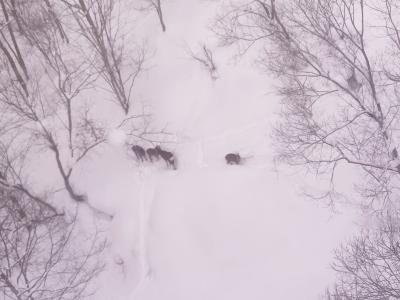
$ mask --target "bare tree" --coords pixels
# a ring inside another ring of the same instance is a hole
[[[211,49],[204,43],[199,45],[199,50],[195,51],[187,47],[187,51],[189,56],[196,62],[200,64],[209,74],[212,80],[214,80],[218,79],[218,72],[213,53]]]
[[[31,50],[33,54],[37,48],[46,65],[46,72],[32,75],[29,82],[30,86],[29,96],[21,92],[18,86],[12,83],[0,93],[0,100],[4,105],[4,109],[8,111],[10,115],[14,115],[14,119],[22,119],[25,126],[23,131],[29,136],[35,136],[34,144],[53,152],[55,161],[59,172],[62,177],[67,193],[76,201],[81,202],[85,200],[84,195],[77,193],[72,186],[71,177],[74,165],[78,163],[93,149],[105,141],[105,132],[95,121],[91,119],[87,110],[83,111],[85,103],[75,103],[82,90],[88,89],[96,76],[89,69],[89,65],[81,63],[76,66],[67,64],[60,54],[55,36],[48,32],[42,32],[40,37],[27,27],[23,30],[33,46]],[[23,128],[18,128],[19,133]],[[68,147],[62,147],[65,143]],[[53,78],[57,79],[55,84]],[[68,152],[62,149],[67,148]]]
[[[105,246],[96,235],[92,236],[92,241],[87,246],[77,245],[75,219],[68,220],[61,214],[56,213],[52,210],[36,201],[32,201],[28,196],[17,189],[0,187],[1,198],[0,207],[0,298],[7,299],[29,300],[34,299],[80,299],[89,293],[87,286],[98,274],[104,268],[98,259],[98,255]]]
[[[358,189],[368,205],[378,205],[397,198],[400,168],[397,154],[399,142],[398,128],[399,122],[399,71],[397,65],[400,51],[399,18],[400,9],[397,1],[387,0],[374,1],[362,0],[300,0],[294,1],[255,0],[251,1],[237,1],[217,17],[215,29],[223,45],[237,45],[243,55],[251,46],[260,49],[259,64],[280,79],[281,84],[278,92],[282,99],[283,109],[281,121],[277,126],[274,135],[277,146],[277,159],[295,166],[302,166],[321,176],[326,173],[328,181],[327,190],[322,196],[334,195],[337,169],[343,164],[356,167],[361,173]]]
[[[120,31],[118,11],[114,7],[121,4],[117,1],[96,1],[88,3],[81,1],[44,2],[35,0],[33,1],[10,1],[5,11],[15,19],[8,23],[18,30],[20,43],[25,43],[24,55],[29,59],[32,74],[24,84],[17,85],[13,77],[15,62],[8,60],[3,61],[4,89],[0,91],[0,102],[10,119],[18,120],[25,125],[14,129],[21,135],[33,140],[35,146],[52,153],[66,190],[72,199],[89,205],[95,212],[100,213],[88,201],[83,191],[77,191],[73,183],[73,172],[76,166],[92,152],[106,141],[106,133],[103,125],[106,120],[97,117],[93,112],[93,108],[103,100],[87,100],[87,93],[104,85],[102,79],[109,84],[116,103],[128,114],[131,107],[133,85],[143,66],[144,60],[144,49],[138,48],[137,56],[127,54],[132,48],[125,49]],[[124,117],[124,123],[129,124],[131,120],[141,118],[140,113]],[[65,27],[62,23],[69,23],[69,28]],[[141,131],[131,125],[137,132]]]
[[[0,52],[4,54],[0,56],[0,276],[0,289],[5,299],[80,299],[89,292],[88,286],[102,268],[97,259],[104,246],[102,239],[96,233],[89,244],[81,240],[75,214],[70,211],[60,211],[62,194],[51,194],[37,186],[34,193],[28,183],[31,174],[35,172],[27,167],[28,162],[35,161],[38,151],[53,163],[51,173],[58,174],[67,196],[77,204],[89,206],[98,216],[113,217],[95,208],[82,187],[78,188],[75,176],[77,168],[106,142],[107,117],[96,113],[96,108],[107,101],[107,97],[98,97],[98,89],[108,86],[112,100],[122,111],[119,121],[140,137],[141,132],[139,120],[145,116],[134,114],[132,96],[133,86],[143,67],[145,53],[142,47],[124,44],[125,38],[120,31],[122,27],[119,23],[121,7],[114,8],[121,3],[112,0],[86,1],[20,0],[1,0],[0,5]],[[117,114],[112,115],[114,123]]]
[[[120,1],[108,0],[92,0],[88,1],[78,0],[62,0],[62,2],[70,12],[78,26],[80,35],[88,42],[84,44],[89,49],[93,49],[97,56],[95,62],[95,66],[104,80],[110,87],[116,102],[121,107],[125,114],[129,114],[132,98],[133,85],[136,79],[143,69],[143,65],[145,60],[145,51],[141,46],[134,49],[125,49],[122,36],[120,36],[118,19],[118,11],[122,10]]]
[[[11,67],[14,75],[26,94],[28,94],[27,86],[26,85],[26,81],[28,78],[28,72],[25,63],[24,59],[21,53],[19,44],[16,38],[13,26],[12,26],[5,0],[1,0],[0,3],[1,11],[2,9],[3,19],[2,26],[0,32],[0,48]]]
[[[282,100],[282,113],[273,135],[276,144],[277,160],[309,171],[321,178],[326,178],[328,183],[321,197],[335,201],[337,176],[342,165],[353,168],[358,176],[356,189],[364,200],[365,207],[381,212],[387,209],[390,213],[380,218],[383,225],[365,232],[337,250],[334,268],[338,277],[335,287],[327,291],[325,299],[398,299],[400,295],[398,188],[400,168],[398,155],[399,139],[399,103],[400,81],[398,63],[400,48],[400,7],[396,0],[299,0],[293,1],[253,0],[232,2],[216,20],[215,31],[223,45],[237,45],[240,54],[245,54],[250,47],[257,47],[260,55],[257,61],[261,67],[265,68],[281,82],[277,92]]]
[[[0,287],[0,299],[30,300],[35,299],[81,299],[91,291],[87,287],[103,268],[99,255],[102,251],[105,244],[104,240],[95,232],[90,239],[80,237],[79,227],[75,225],[76,214],[69,215],[61,211],[45,197],[38,196],[31,192],[21,176],[21,168],[24,164],[26,151],[20,151],[18,155],[9,147],[3,144],[0,148]]]
[[[396,299],[400,298],[400,237],[399,216],[385,216],[382,221],[378,229],[365,231],[358,237],[336,250],[333,268],[336,272],[337,278],[335,285],[327,291],[324,299],[331,300],[351,300],[355,299],[359,300],[370,299]]]
[[[162,30],[164,33],[166,30],[166,26],[164,21],[162,8],[161,5],[161,0],[141,0],[145,3],[144,7],[141,7],[140,10],[145,11],[155,11],[157,14]]]

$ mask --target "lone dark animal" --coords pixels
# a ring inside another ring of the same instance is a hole
[[[392,153],[392,159],[397,159],[398,157],[398,152],[396,148],[393,149],[391,155]]]
[[[157,151],[159,155],[166,163],[168,167],[173,167],[171,168],[176,169],[175,158],[173,154],[173,153],[161,149],[160,146],[156,146],[155,148]]]
[[[135,154],[137,159],[142,162],[145,160],[146,160],[146,151],[141,146],[137,145],[133,145],[131,148],[132,150]]]
[[[156,148],[148,148],[147,151],[146,149],[147,155],[150,161],[153,162],[153,159],[158,160],[159,158],[159,154]]]
[[[232,165],[234,164],[239,165],[241,161],[241,158],[239,154],[237,153],[230,153],[225,156],[226,163]]]

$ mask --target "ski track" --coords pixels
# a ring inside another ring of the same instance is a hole
[[[138,290],[143,287],[146,283],[152,279],[152,267],[149,260],[148,247],[148,243],[149,225],[150,217],[154,195],[155,185],[153,172],[154,170],[145,166],[140,166],[138,171],[140,180],[141,180],[139,194],[140,203],[139,204],[139,237],[138,241],[139,245],[139,261],[141,272],[139,281],[137,285],[131,293],[130,299],[135,299],[135,296]]]

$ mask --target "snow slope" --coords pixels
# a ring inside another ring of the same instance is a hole
[[[315,299],[320,290],[328,280],[326,264],[330,259],[330,251],[338,238],[337,230],[345,231],[348,224],[328,222],[327,216],[314,206],[302,203],[291,194],[285,191],[285,186],[263,170],[250,168],[233,167],[229,169],[213,168],[158,176],[148,228],[148,256],[152,279],[133,292],[131,299],[264,299],[310,299]]]
[[[267,299],[315,299],[333,277],[328,267],[332,257],[332,249],[347,235],[352,227],[350,216],[333,215],[326,209],[298,198],[288,185],[267,169],[255,166],[229,166],[223,165],[199,168],[189,167],[173,171],[167,170],[160,164],[154,167],[143,166],[133,171],[133,179],[109,183],[110,190],[123,190],[129,186],[132,192],[114,205],[118,206],[112,225],[109,267],[103,279],[105,283],[94,299]]]
[[[183,43],[193,45],[202,40],[213,41],[206,27],[218,3],[205,1],[176,0],[169,2],[165,1],[164,10],[168,31],[161,35],[155,15],[148,15],[139,28],[149,36],[149,41],[157,50],[152,67],[141,82],[137,95],[152,106],[156,119],[174,133],[174,142],[165,146],[177,155],[178,171],[168,170],[162,162],[139,164],[125,152],[120,143],[124,137],[121,133],[114,133],[111,147],[102,154],[101,162],[87,166],[83,172],[80,183],[86,187],[90,198],[97,207],[115,215],[109,229],[110,246],[107,250],[107,271],[100,277],[98,292],[92,299],[103,300],[115,299],[126,300],[233,300],[246,299],[303,300],[316,299],[332,279],[332,273],[329,268],[333,250],[342,240],[350,235],[355,227],[352,213],[336,215],[313,202],[298,197],[291,183],[294,179],[273,172],[270,141],[268,137],[278,106],[278,99],[271,94],[270,80],[256,71],[246,58],[234,65],[227,50],[220,49],[215,53],[221,78],[214,82],[209,79],[207,73],[189,59],[182,48]],[[224,154],[238,151],[247,158],[242,166],[227,166],[224,162]]]

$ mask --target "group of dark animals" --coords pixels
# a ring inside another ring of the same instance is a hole
[[[157,160],[161,157],[166,163],[168,167],[173,167],[171,168],[176,169],[176,166],[174,154],[171,152],[163,150],[160,146],[156,146],[155,148],[149,148],[146,150],[142,147],[138,145],[133,145],[131,148],[132,150],[135,154],[138,160],[142,162],[146,160],[150,160],[150,162],[156,161]]]
[[[148,160],[152,162],[159,159],[160,157],[166,162],[167,166],[176,169],[176,166],[174,154],[171,152],[163,150],[159,145],[153,148],[149,148],[146,150],[142,147],[138,145],[133,145],[131,148],[135,154],[138,160],[142,162]],[[237,165],[241,164],[242,158],[238,153],[228,153],[225,157],[226,163],[230,165]]]

